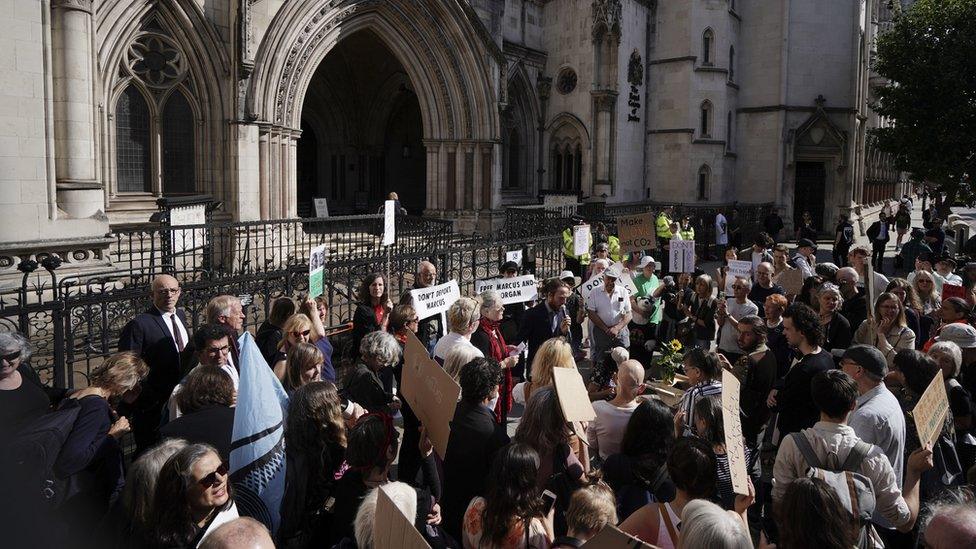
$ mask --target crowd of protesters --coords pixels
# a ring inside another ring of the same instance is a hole
[[[817,263],[815,233],[805,220],[793,250],[779,241],[783,223],[769,217],[750,248],[741,249],[741,224],[735,211],[715,221],[729,249],[718,272],[670,273],[648,253],[621,254],[617,238],[597,226],[586,255],[566,247],[567,271],[540,283],[537,302],[506,304],[495,290],[456,300],[445,313],[421,318],[409,292],[395,297],[384,274],[369,274],[357,290],[349,356],[341,357],[327,331],[330,304],[324,299],[277,298],[255,334],[256,346],[289,399],[283,430],[287,470],[278,524],[246,515],[245,491],[228,477],[237,397],[242,388],[240,336],[245,332],[245,311],[238,297],[220,295],[209,301],[201,327],[190,333],[177,279],[164,274],[152,280],[150,308],[124,324],[116,352],[93,370],[85,388],[71,392],[44,387],[30,363],[32,343],[18,333],[0,333],[0,443],[4,448],[0,478],[11,486],[0,505],[4,534],[11,547],[373,547],[380,486],[431,547],[578,547],[610,526],[657,547],[711,548],[970,547],[976,544],[974,401],[976,390],[976,269],[919,242],[899,214],[892,214],[900,254],[913,255],[910,275],[888,280],[880,272],[884,253],[847,243],[849,223],[843,220],[834,243],[835,263]],[[414,335],[462,389],[443,457],[436,452],[425,427],[401,394],[405,347]],[[749,489],[734,491],[722,406],[723,371],[739,379],[740,416]],[[586,424],[566,422],[553,371],[581,367],[596,419]],[[933,443],[920,438],[912,412],[940,371],[950,407]],[[682,351],[682,397],[671,407],[653,394],[648,381],[663,376],[658,358],[665,349]],[[663,211],[656,221],[659,250],[694,230]],[[433,263],[422,261],[413,277],[413,289],[443,283]],[[753,261],[751,276],[731,275],[728,260]],[[869,233],[872,243],[887,239],[885,216]],[[32,484],[31,465],[50,483],[42,490]],[[518,276],[520,265],[507,261],[498,276]],[[584,297],[580,285],[594,276],[603,281]],[[522,412],[512,438],[507,425],[519,406]],[[962,296],[942,298],[943,292],[958,285]],[[28,451],[47,458],[25,465]],[[786,284],[798,272],[802,286]]]

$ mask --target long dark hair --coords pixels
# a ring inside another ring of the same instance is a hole
[[[194,465],[209,453],[220,455],[212,446],[205,444],[192,444],[181,449],[167,460],[160,471],[154,498],[155,522],[154,542],[160,547],[180,547],[191,546],[200,530],[193,520],[187,498],[188,489],[194,481],[192,470]],[[228,477],[227,486],[228,499],[226,503],[215,511],[220,512],[233,505],[233,489]]]
[[[382,273],[375,272],[369,274],[363,278],[362,282],[356,292],[356,297],[359,302],[364,304],[371,305],[370,285],[377,279],[382,279],[384,283],[384,292],[380,299],[380,303],[386,303],[389,298],[389,284],[386,278]]]
[[[917,396],[921,396],[937,374],[940,369],[937,362],[931,357],[919,351],[912,349],[900,349],[893,359],[894,368],[900,371],[904,375],[906,388]]]
[[[488,483],[486,494],[486,504],[482,514],[482,533],[481,544],[498,547],[502,546],[514,521],[525,520],[543,516],[544,508],[536,483],[536,477],[540,462],[539,454],[531,447],[524,443],[513,442],[499,452],[492,464],[490,477],[495,481]]]
[[[824,481],[818,478],[801,477],[793,480],[789,485],[779,505],[779,516],[789,518],[780,522],[779,533],[779,546],[790,549],[817,549],[851,547],[855,544],[855,525],[852,515],[846,511],[835,491]]]
[[[291,397],[285,433],[285,442],[289,454],[300,453],[306,458],[310,475],[306,480],[313,484],[323,482],[331,478],[341,463],[342,455],[337,455],[346,445],[345,425],[342,419],[340,399],[336,388],[331,382],[315,381],[298,388]]]
[[[656,400],[644,400],[637,407],[629,419],[625,429],[621,445],[621,453],[631,458],[633,473],[639,478],[649,482],[654,478],[661,466],[665,464],[674,442],[673,416],[666,405]]]
[[[711,445],[725,445],[725,438],[721,399],[720,396],[713,395],[704,397],[698,400],[695,405],[694,410],[696,421],[699,419],[703,420],[705,424],[703,432],[697,433],[700,438]],[[692,426],[694,427],[697,432],[697,426]]]

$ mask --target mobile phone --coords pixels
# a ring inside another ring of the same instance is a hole
[[[557,497],[552,491],[548,490],[543,490],[542,497],[545,510],[545,514],[548,515],[553,509],[556,502]]]

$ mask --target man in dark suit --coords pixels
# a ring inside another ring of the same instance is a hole
[[[875,271],[883,274],[884,255],[887,244],[890,239],[890,225],[886,215],[883,211],[879,216],[879,220],[871,224],[866,233],[872,245],[872,265]]]
[[[515,344],[527,342],[528,352],[526,380],[531,377],[530,367],[536,351],[545,341],[554,337],[562,336],[571,341],[571,333],[570,329],[572,320],[566,309],[565,304],[571,293],[571,287],[561,280],[552,279],[543,287],[544,301],[533,307],[523,314],[518,334],[515,341],[508,343]]]
[[[461,539],[461,529],[464,512],[473,497],[484,495],[486,482],[494,454],[509,442],[505,426],[497,423],[494,414],[494,400],[498,398],[498,385],[502,379],[501,368],[495,360],[484,358],[476,358],[461,368],[459,381],[462,395],[452,420],[449,439],[444,458],[444,481],[442,509],[444,529],[456,539]]]
[[[178,281],[170,275],[160,275],[153,280],[151,288],[152,306],[145,312],[138,315],[123,327],[118,346],[119,351],[134,351],[145,361],[149,368],[148,377],[142,382],[142,391],[132,405],[131,421],[138,451],[140,452],[155,443],[158,437],[161,410],[180,378],[181,368],[181,354],[189,341],[184,312],[176,308],[181,292]]]

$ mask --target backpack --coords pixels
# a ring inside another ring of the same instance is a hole
[[[873,484],[869,478],[859,472],[861,464],[873,446],[863,441],[858,441],[850,451],[846,459],[839,469],[828,469],[823,466],[803,432],[796,432],[791,434],[792,439],[803,456],[809,468],[807,474],[811,478],[816,477],[826,482],[838,496],[845,508],[853,515],[860,525],[856,547],[861,548],[885,547],[870,521],[876,506]]]
[[[57,459],[65,442],[70,434],[80,411],[80,405],[76,399],[66,399],[59,409],[39,417],[21,429],[4,450],[4,473],[7,477],[17,496],[25,498],[25,503],[38,505],[40,509],[56,509],[78,490],[71,482],[71,477],[60,477],[54,470]]]

